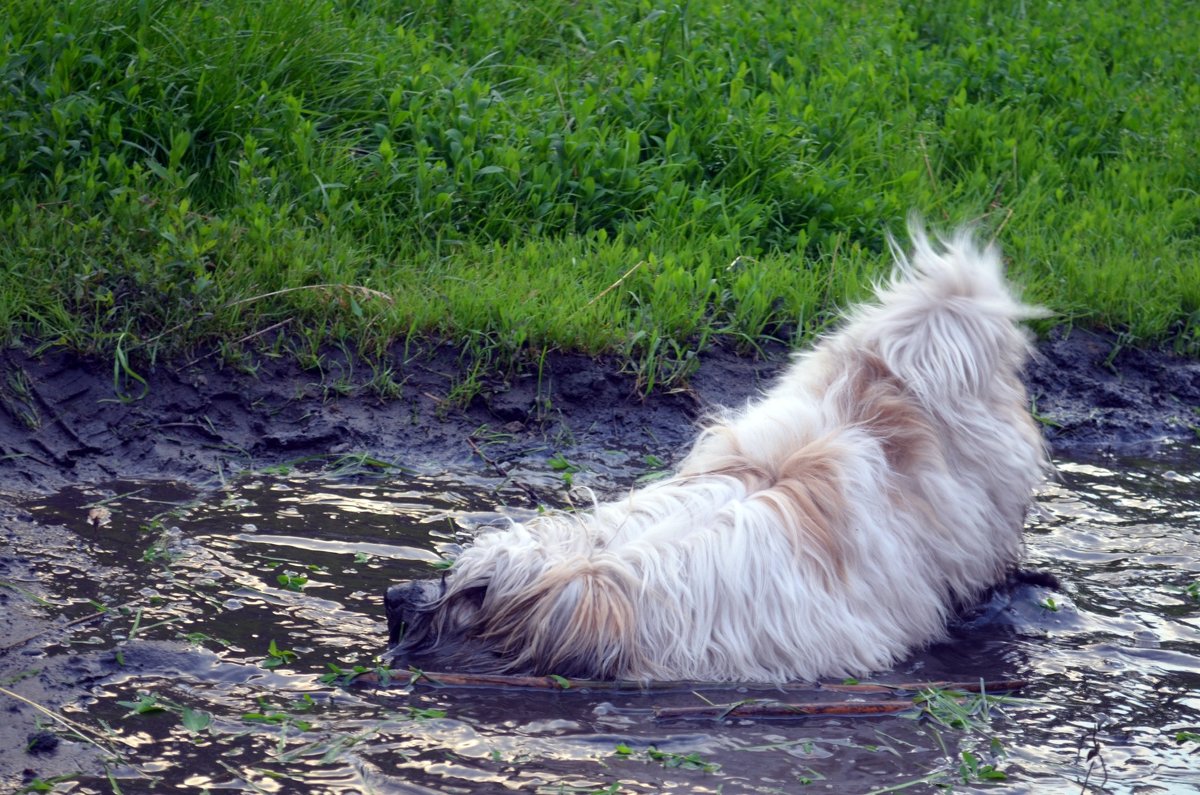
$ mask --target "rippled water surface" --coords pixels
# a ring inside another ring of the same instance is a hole
[[[1027,679],[1027,688],[983,717],[978,704],[966,727],[911,711],[896,717],[656,721],[653,708],[771,696],[801,701],[806,695],[715,689],[647,692],[466,689],[397,684],[378,690],[337,687],[321,675],[375,665],[385,639],[380,593],[395,579],[429,576],[434,565],[504,504],[524,504],[522,491],[463,474],[338,478],[313,475],[261,476],[203,496],[170,484],[121,482],[68,490],[26,506],[40,523],[64,525],[76,534],[86,556],[51,550],[24,550],[56,574],[55,610],[78,623],[31,655],[31,663],[74,654],[98,672],[88,701],[66,715],[107,737],[128,762],[109,768],[121,791],[388,792],[868,792],[892,787],[919,793],[950,784],[961,790],[1080,792],[1084,782],[1110,792],[1191,792],[1200,776],[1200,483],[1200,459],[1164,465],[1146,461],[1060,462],[1061,482],[1045,488],[1028,533],[1029,563],[1062,579],[1062,593],[1027,587],[992,602],[939,643],[878,678],[885,681]],[[113,790],[107,778],[71,782],[76,792]]]

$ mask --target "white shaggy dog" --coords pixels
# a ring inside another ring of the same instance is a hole
[[[898,272],[878,290],[878,302],[855,309],[840,329],[800,355],[765,396],[707,426],[675,475],[583,513],[554,512],[483,535],[462,553],[442,580],[393,586],[386,596],[390,636],[400,658],[428,659],[476,671],[537,673],[604,678],[781,682],[883,670],[913,650],[943,636],[946,619],[1012,570],[1021,556],[1023,519],[1047,462],[1019,375],[1031,343],[1016,320],[1036,313],[1018,301],[1005,282],[996,248],[980,248],[965,231],[934,246],[914,224],[912,257],[905,257],[893,243]]]

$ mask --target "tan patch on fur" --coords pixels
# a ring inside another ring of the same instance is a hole
[[[685,468],[681,474],[693,476],[716,475],[736,478],[744,484],[749,500],[767,503],[778,516],[780,531],[787,533],[795,555],[812,559],[831,581],[845,578],[850,550],[845,534],[847,509],[837,452],[828,439],[817,439],[806,443],[777,464],[757,459],[743,451],[734,429],[728,425],[709,429],[703,450],[703,460],[707,467],[703,472],[696,467]]]
[[[713,475],[733,477],[744,483],[750,500],[766,501],[779,517],[781,530],[788,533],[795,553],[815,561],[830,579],[844,579],[851,563],[852,545],[846,520],[849,505],[837,450],[831,437],[806,442],[780,462],[766,461],[743,449],[734,426],[720,425],[708,429],[679,474],[694,477]],[[878,440],[890,469],[915,488],[902,498],[936,527],[938,514],[914,486],[921,467],[944,465],[938,437],[927,416],[897,377],[876,354],[860,353],[856,361],[845,362],[845,379],[832,379],[827,388],[838,390],[838,407],[849,426],[858,427]]]
[[[879,440],[890,470],[898,475],[891,487],[892,499],[896,504],[905,506],[919,518],[922,526],[932,537],[950,538],[955,530],[945,524],[943,512],[932,503],[922,487],[921,470],[925,468],[946,469],[948,465],[938,435],[925,411],[881,358],[863,351],[841,398],[842,408],[850,422],[867,431]]]
[[[886,460],[893,471],[906,475],[913,475],[922,466],[942,460],[937,435],[924,412],[905,388],[903,383],[877,355],[861,354],[860,362],[853,370],[841,398],[841,408],[850,423],[866,430],[880,440]]]
[[[786,534],[797,558],[809,558],[825,573],[828,583],[846,576],[850,547],[845,536],[847,509],[836,451],[828,439],[812,440],[804,443],[781,460],[774,461],[744,450],[734,425],[716,425],[707,429],[680,471],[682,477],[721,476],[735,478],[743,483],[748,500],[766,503],[777,514],[779,530]]]
[[[781,525],[790,535],[790,541],[797,556],[808,556],[815,560],[830,579],[845,579],[851,550],[846,536],[848,507],[836,452],[824,438],[808,444],[788,457],[768,485],[752,495],[751,499],[767,502],[780,517]]]
[[[849,507],[837,450],[830,438],[808,441],[780,463],[767,462],[743,450],[733,426],[711,427],[697,448],[699,454],[680,471],[684,476],[723,475],[737,478],[744,483],[750,499],[767,502],[780,518],[780,529],[788,533],[795,553],[815,561],[831,580],[846,578],[853,550],[846,519]],[[901,381],[877,355],[863,353],[856,361],[846,362],[845,380],[832,379],[827,388],[839,390],[839,408],[848,425],[860,428],[878,440],[890,469],[913,486],[902,498],[934,527],[939,525],[938,514],[914,486],[921,467],[944,465],[937,435],[928,418]]]
[[[532,664],[535,674],[584,675],[605,678],[628,676],[639,664],[633,657],[635,646],[636,615],[632,596],[633,584],[630,576],[613,563],[580,559],[561,563],[548,570],[525,590],[487,617],[484,636],[498,641],[502,652],[513,659],[513,669]]]

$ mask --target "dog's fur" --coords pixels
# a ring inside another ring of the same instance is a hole
[[[887,668],[907,653],[942,636],[947,618],[1015,567],[1022,551],[1022,523],[1046,464],[1043,442],[1029,412],[1019,374],[1031,346],[1017,320],[1037,313],[1016,299],[1004,280],[998,250],[979,246],[963,231],[935,245],[913,224],[914,254],[906,258],[893,243],[897,273],[878,289],[878,302],[853,311],[840,329],[800,355],[764,397],[711,423],[673,476],[582,513],[554,512],[482,536],[462,553],[440,583],[394,586],[386,596],[392,640],[408,629],[398,655],[431,655],[468,669],[630,679],[780,681],[857,674]]]

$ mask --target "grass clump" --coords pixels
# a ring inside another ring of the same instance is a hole
[[[848,4],[824,0],[806,4],[630,1],[538,5],[502,0],[445,3],[330,0],[176,3],[159,0],[13,0],[0,28],[0,336],[111,357],[122,393],[137,398],[143,363],[200,347],[231,350],[270,331],[287,333],[301,362],[332,340],[377,357],[393,341],[423,334],[459,342],[494,369],[530,361],[548,347],[619,353],[648,389],[687,375],[696,352],[720,337],[751,349],[766,336],[798,340],[818,330],[886,268],[882,236],[915,207],[939,225],[978,220],[985,234],[999,234],[1030,297],[1057,311],[1062,322],[1115,329],[1132,342],[1170,342],[1200,352],[1200,116],[1193,58],[1200,22],[1188,4],[1088,0],[1083,7],[1033,4],[1016,14],[984,2]]]

